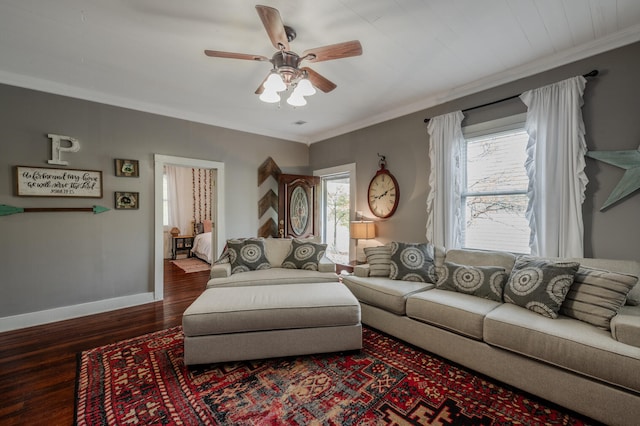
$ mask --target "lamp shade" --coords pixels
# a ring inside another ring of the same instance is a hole
[[[281,98],[280,97],[276,91],[265,89],[261,95],[259,97],[260,100],[267,103],[272,103],[279,102]]]
[[[276,73],[271,73],[263,84],[263,85],[266,90],[277,92],[283,91],[287,89],[287,87],[283,81],[281,76]]]
[[[290,105],[295,106],[305,106],[307,103],[306,99],[302,96],[301,95],[297,95],[296,96],[295,89],[293,94],[287,99],[287,103]]]
[[[376,237],[376,233],[375,224],[373,221],[356,221],[350,223],[350,234],[351,238],[356,239],[372,239]]]

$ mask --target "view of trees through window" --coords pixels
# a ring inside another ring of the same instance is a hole
[[[339,174],[341,175],[323,177],[322,181],[323,193],[323,210],[322,215],[324,219],[323,240],[327,245],[327,249],[326,254],[328,258],[337,263],[349,264],[349,244],[350,240],[349,235],[350,209],[350,183],[348,174]]]
[[[464,153],[465,175],[461,206],[464,217],[463,236],[463,247],[468,248],[491,250],[502,250],[517,253],[530,253],[529,243],[530,231],[528,221],[525,216],[528,200],[527,196],[528,178],[525,167],[526,149],[528,138],[526,131],[520,129],[473,138],[466,141],[466,149]]]

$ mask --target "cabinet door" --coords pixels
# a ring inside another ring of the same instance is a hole
[[[292,237],[297,238],[319,235],[318,216],[318,202],[317,197],[320,178],[316,176],[290,175],[284,174],[279,177],[279,210],[278,214],[279,220],[278,227],[279,236],[286,238]]]

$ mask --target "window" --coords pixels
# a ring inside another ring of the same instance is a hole
[[[321,206],[320,210],[321,222],[321,233],[322,241],[327,244],[326,256],[335,263],[348,264],[350,260],[351,242],[349,231],[349,226],[354,204],[352,195],[355,184],[355,165],[340,166],[317,171],[313,174],[321,177]]]
[[[529,243],[530,231],[528,221],[525,215],[528,203],[527,191],[528,181],[525,166],[528,136],[524,128],[524,117],[516,116],[464,129],[465,139],[462,155],[463,185],[461,197],[461,211],[463,216],[462,237],[462,244],[465,248],[508,251],[515,253],[530,253]]]

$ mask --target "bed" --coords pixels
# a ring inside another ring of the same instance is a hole
[[[213,262],[212,243],[212,236],[211,221],[206,221],[196,223],[194,227],[194,242],[191,251],[192,255],[210,264]]]

